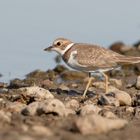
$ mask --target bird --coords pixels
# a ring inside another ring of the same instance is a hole
[[[44,51],[56,51],[61,56],[63,60],[67,65],[73,69],[80,71],[86,72],[89,75],[88,82],[84,91],[83,96],[84,97],[86,97],[87,92],[92,81],[93,80],[92,73],[98,73],[100,74],[104,77],[105,81],[105,93],[108,93],[109,91],[108,83],[109,79],[108,75],[105,73],[107,72],[120,67],[123,65],[131,64],[140,63],[140,57],[126,56],[113,51],[107,48],[105,48],[99,45],[94,44],[82,43],[76,43],[68,39],[60,37],[60,38],[55,39],[52,44],[52,45],[44,49]]]

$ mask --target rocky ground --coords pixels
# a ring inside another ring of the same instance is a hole
[[[98,140],[104,139],[105,140],[117,140],[128,139],[138,140],[140,136],[140,64],[133,66],[124,66],[121,71],[114,71],[107,73],[110,77],[109,86],[109,94],[104,94],[104,82],[100,79],[95,78],[89,89],[86,99],[81,98],[88,79],[86,73],[72,71],[59,64],[54,70],[43,71],[37,70],[28,74],[24,80],[16,79],[12,80],[10,84],[0,83],[0,139],[5,140],[43,140],[47,139],[54,140],[62,140],[66,139],[81,140],[87,139]],[[137,44],[134,48],[127,46],[122,43],[116,43],[111,46],[111,49],[123,54],[128,55],[140,56],[140,48]]]

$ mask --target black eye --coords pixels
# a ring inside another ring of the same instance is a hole
[[[57,42],[57,45],[60,46],[62,44],[59,42]]]

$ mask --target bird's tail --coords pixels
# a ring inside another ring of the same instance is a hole
[[[130,56],[127,56],[119,58],[119,60],[118,60],[120,64],[133,64],[140,63],[140,57],[134,57]]]

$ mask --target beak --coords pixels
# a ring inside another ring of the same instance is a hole
[[[52,46],[49,47],[44,49],[44,51],[52,51],[50,50],[54,47]]]

